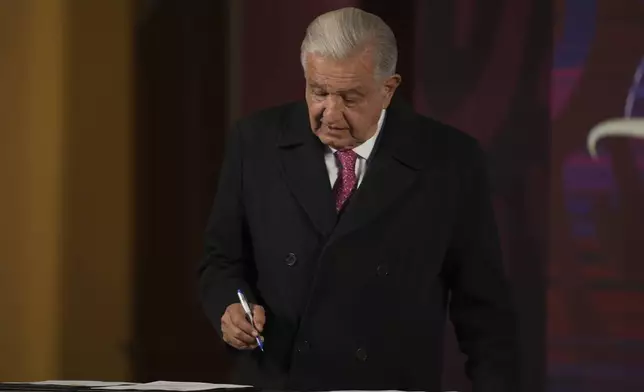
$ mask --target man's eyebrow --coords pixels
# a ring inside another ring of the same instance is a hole
[[[339,89],[333,93],[336,93],[334,94],[349,95],[355,95],[364,96],[365,94],[356,88],[351,88],[347,89]],[[310,82],[309,84],[310,88],[314,89],[318,89],[326,91],[326,86],[321,85],[315,82]]]
[[[364,93],[363,93],[359,90],[355,88],[350,88],[352,89],[338,90],[337,93],[340,94],[349,95],[356,94],[354,95],[364,96]]]

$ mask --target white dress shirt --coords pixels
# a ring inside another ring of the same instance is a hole
[[[366,172],[368,159],[372,152],[378,135],[384,122],[386,109],[383,109],[378,122],[376,131],[373,136],[360,145],[352,149],[357,155],[357,160],[355,168],[357,180],[357,187],[359,187],[363,179]],[[325,162],[331,186],[332,188],[337,179],[340,169],[340,165],[334,154],[337,150],[329,146],[327,146],[325,153]]]

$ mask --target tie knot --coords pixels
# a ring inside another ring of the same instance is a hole
[[[335,152],[335,155],[339,161],[343,169],[353,171],[355,168],[355,164],[357,160],[357,154],[352,150],[339,150]]]

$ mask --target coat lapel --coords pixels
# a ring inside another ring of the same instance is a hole
[[[384,125],[365,176],[361,185],[352,197],[336,227],[331,238],[333,240],[345,235],[367,224],[398,201],[410,189],[417,179],[421,170],[426,163],[425,155],[432,152],[427,151],[427,133],[417,125],[417,117],[410,108],[400,102],[393,103],[388,110]]]
[[[284,127],[278,141],[279,155],[285,180],[294,197],[301,206],[319,233],[325,236],[329,235],[335,226],[337,218],[334,203],[332,190],[324,160],[324,146],[315,135],[311,132],[305,105],[298,105],[291,115]]]

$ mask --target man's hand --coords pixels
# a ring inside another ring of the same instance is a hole
[[[254,349],[258,346],[255,337],[260,335],[263,330],[265,322],[265,312],[264,308],[258,305],[252,305],[251,311],[252,311],[255,324],[255,329],[247,319],[242,306],[238,302],[228,306],[224,314],[221,319],[221,328],[224,341],[233,347],[241,350]]]

